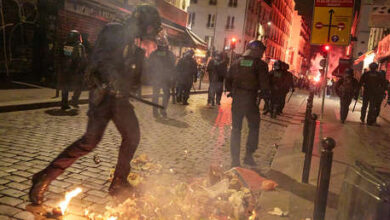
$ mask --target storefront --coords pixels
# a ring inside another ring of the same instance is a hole
[[[384,70],[386,73],[386,77],[389,81],[390,79],[390,35],[388,35],[388,36],[381,40],[378,45],[377,53],[375,59],[379,62],[380,66],[380,70]]]

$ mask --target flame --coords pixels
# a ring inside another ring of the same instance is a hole
[[[79,187],[77,188],[72,191],[66,193],[65,196],[65,200],[60,202],[59,205],[59,206],[61,210],[63,216],[64,215],[67,208],[71,199],[76,196],[82,192],[82,189]]]
[[[319,75],[317,75],[314,79],[314,80],[316,83],[320,81],[321,77],[320,73]]]
[[[248,220],[255,220],[257,216],[257,214],[255,210],[254,211],[253,209],[252,214],[253,215],[249,216]]]

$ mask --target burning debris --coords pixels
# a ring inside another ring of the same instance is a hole
[[[129,183],[134,187],[134,193],[126,197],[125,201],[115,205],[106,206],[106,210],[102,213],[98,214],[85,209],[85,217],[90,220],[119,220],[123,219],[138,220],[150,219],[163,220],[167,219],[180,220],[185,220],[208,219],[212,220],[233,219],[248,219],[253,220],[258,219],[256,209],[258,208],[257,199],[262,190],[271,190],[276,187],[276,183],[263,178],[258,175],[254,172],[243,168],[235,168],[225,172],[220,166],[211,166],[207,177],[193,179],[187,182],[174,181],[170,170],[166,176],[160,175],[162,166],[158,164],[152,163],[146,155],[140,155],[131,162],[133,168],[128,178]],[[79,187],[77,189],[66,194],[66,199],[60,203],[61,213],[64,214],[71,199],[82,191]]]

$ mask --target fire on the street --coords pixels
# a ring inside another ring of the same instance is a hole
[[[65,214],[69,204],[72,198],[76,197],[76,196],[82,192],[82,189],[79,187],[71,191],[66,193],[65,195],[65,199],[59,203],[59,207],[61,211],[62,215],[64,215]]]
[[[217,220],[240,219],[256,220],[258,217],[256,211],[257,207],[257,200],[260,190],[271,190],[276,186],[276,182],[270,187],[270,181],[258,176],[253,176],[250,178],[260,180],[256,182],[256,188],[253,183],[246,183],[242,182],[242,178],[249,175],[251,171],[247,171],[241,168],[237,170],[234,169],[224,172],[220,166],[211,166],[207,177],[201,178],[196,178],[186,182],[172,180],[172,175],[168,169],[167,176],[160,175],[161,166],[151,162],[146,155],[142,155],[132,161],[132,165],[133,169],[128,178],[129,183],[134,187],[131,194],[123,193],[125,198],[118,203],[115,199],[113,204],[106,205],[105,210],[100,210],[96,213],[88,208],[84,210],[84,217],[90,220],[119,220],[123,219],[136,220],[144,220],[148,219],[157,220],[165,219],[184,220],[193,220],[200,219]],[[81,187],[66,193],[65,200],[61,201],[59,205],[61,209],[62,215],[66,215],[68,206],[73,198],[82,192]],[[239,177],[239,172],[244,172],[243,176]],[[257,183],[260,183],[261,189]]]

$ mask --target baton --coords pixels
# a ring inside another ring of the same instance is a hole
[[[352,112],[354,112],[356,105],[358,101],[358,97],[355,102],[354,106],[352,110]]]
[[[128,94],[130,98],[131,98],[142,103],[155,107],[162,109],[164,109],[164,107],[160,105],[150,101],[140,98],[132,94]]]
[[[294,93],[295,92],[291,92],[291,95],[289,97],[287,102],[289,102],[291,98]]]

